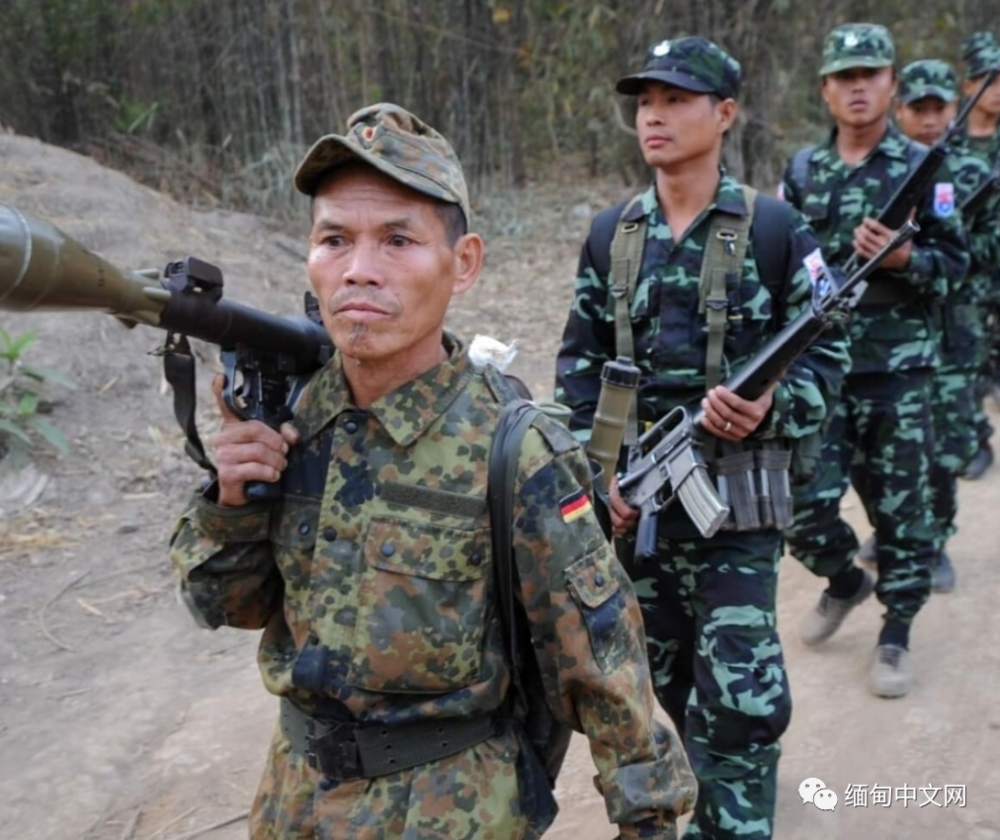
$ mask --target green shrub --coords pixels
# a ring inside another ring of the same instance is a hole
[[[62,454],[69,449],[68,440],[57,427],[41,415],[47,411],[49,406],[45,399],[50,387],[56,385],[72,389],[74,384],[59,371],[25,364],[23,358],[26,349],[35,339],[34,331],[15,336],[0,327],[0,456],[16,467],[25,464],[38,448],[47,447]]]

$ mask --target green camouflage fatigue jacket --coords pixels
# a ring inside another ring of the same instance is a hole
[[[1000,129],[990,137],[969,137],[966,132],[961,136],[962,150],[980,159],[991,171],[1000,159]],[[986,261],[979,265],[990,269],[979,275],[987,287],[983,290],[990,302],[995,302],[1000,296],[1000,258],[994,257],[992,262]],[[994,205],[996,212],[1000,212],[1000,208]]]
[[[292,449],[317,453],[328,467],[319,498],[287,494],[279,501],[223,509],[199,494],[176,527],[170,555],[180,575],[187,602],[205,625],[265,629],[257,658],[268,691],[290,699],[314,715],[345,707],[357,721],[393,723],[478,716],[496,710],[504,702],[511,679],[497,611],[486,488],[488,450],[501,405],[460,344],[447,337],[449,360],[373,403],[366,412],[354,407],[338,355],[312,378],[296,408],[295,424],[302,442]],[[694,781],[676,738],[652,718],[655,708],[641,617],[632,586],[607,542],[589,502],[591,473],[579,445],[559,423],[541,417],[524,440],[516,479],[513,538],[521,591],[552,711],[575,729],[587,734],[610,821],[620,824],[623,836],[639,836],[628,827],[642,821],[645,836],[675,838],[675,818],[693,805]],[[476,813],[525,814],[509,730],[497,747],[479,746],[388,779],[389,799],[409,797],[411,790],[433,789],[432,801],[420,807],[445,808],[456,836],[475,836]],[[362,792],[354,811],[377,821],[378,811],[399,803],[387,802],[379,785]],[[537,816],[526,837],[538,837],[552,816]],[[455,788],[440,786],[443,766]],[[304,802],[314,794],[316,778],[310,779]],[[378,837],[404,836],[387,830]]]
[[[699,314],[699,280],[711,215],[717,208],[739,216],[747,212],[742,186],[724,172],[714,200],[677,242],[659,206],[655,185],[648,187],[632,210],[635,218],[646,216],[647,224],[643,258],[630,313],[638,366],[642,373],[639,389],[639,420],[654,421],[679,405],[696,405],[706,390],[705,366],[708,332],[705,314]],[[729,290],[731,316],[725,334],[723,378],[736,371],[774,335],[811,305],[813,291],[806,259],[815,267],[820,248],[800,213],[791,212],[787,230],[773,232],[788,254],[786,275],[764,284],[759,274],[751,236],[739,282]],[[572,306],[557,359],[557,399],[573,409],[572,426],[582,437],[591,426],[600,391],[602,363],[615,357],[614,300],[609,291],[609,277],[600,275],[595,267],[593,232],[597,219],[581,252]],[[829,330],[793,363],[775,391],[773,408],[753,437],[798,439],[818,431],[838,393],[849,361],[841,329]],[[778,299],[773,298],[769,288],[781,289]]]
[[[910,263],[905,271],[876,271],[870,279],[872,284],[906,285],[899,302],[869,303],[863,300],[854,311],[850,321],[851,373],[859,373],[933,367],[937,362],[937,341],[932,319],[932,303],[945,299],[950,279],[965,274],[969,261],[966,241],[955,197],[954,180],[949,170],[943,166],[937,182],[915,214],[921,230],[914,239]],[[785,170],[781,190],[786,200],[804,212],[822,244],[827,258],[834,265],[844,265],[853,254],[853,231],[865,217],[877,217],[908,173],[908,147],[912,142],[891,125],[882,140],[861,164],[848,167],[836,152],[834,130],[826,142],[813,148],[808,160],[808,184],[797,183],[790,164]]]
[[[964,215],[971,264],[966,275],[950,278],[948,296],[940,313],[939,324],[942,330],[942,353],[948,364],[975,364],[978,343],[985,339],[985,324],[979,313],[978,305],[989,299],[994,277],[1000,265],[1000,194],[996,193],[970,218]],[[962,141],[955,141],[949,147],[948,162],[955,181],[956,198],[959,206],[983,183],[990,177],[990,167]]]

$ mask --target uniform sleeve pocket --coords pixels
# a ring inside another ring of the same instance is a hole
[[[611,567],[611,556],[608,549],[602,548],[582,558],[566,569],[567,587],[579,609],[587,629],[593,654],[602,670],[608,672],[618,667],[630,653],[631,648],[629,628],[625,616],[626,604],[617,579]]]

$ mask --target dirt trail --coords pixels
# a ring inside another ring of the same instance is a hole
[[[154,330],[125,330],[103,314],[1,314],[0,325],[13,332],[38,331],[34,362],[58,368],[76,379],[78,390],[62,394],[53,418],[73,439],[70,455],[41,462],[40,497],[30,508],[9,500],[10,475],[0,475],[0,835],[21,840],[170,840],[232,820],[200,836],[217,840],[245,838],[244,814],[253,794],[275,716],[276,702],[261,688],[253,658],[257,634],[198,630],[177,602],[164,548],[174,519],[199,474],[184,456],[156,359],[145,354],[163,339]],[[778,609],[796,706],[781,765],[777,840],[848,838],[1000,838],[1000,820],[992,806],[1000,794],[1000,728],[995,561],[997,550],[1000,467],[976,484],[962,484],[961,530],[950,547],[960,576],[955,594],[934,597],[916,624],[913,643],[918,685],[908,698],[884,702],[869,695],[863,683],[880,616],[877,604],[867,602],[823,650],[807,650],[796,640],[795,621],[818,595],[819,585],[795,560],[784,560]],[[191,252],[223,267],[228,297],[280,313],[297,313],[304,284],[299,241],[258,218],[216,211],[194,212],[84,158],[19,137],[0,135],[0,200],[47,218],[122,267],[158,266]],[[519,196],[489,194],[476,212],[489,235],[487,271],[477,288],[457,302],[450,324],[457,332],[518,339],[521,351],[514,368],[541,398],[550,394],[552,361],[568,300],[577,250],[591,211],[620,197],[614,185],[544,186]],[[551,837],[589,840],[614,836],[591,784],[593,770],[583,739],[576,741],[557,791],[563,810]],[[848,784],[915,789],[915,801],[863,808],[844,803]],[[820,777],[842,800],[833,813],[802,803],[796,788],[807,777]],[[920,805],[930,787],[964,786],[966,806]],[[202,428],[214,427],[213,410],[201,410]],[[860,527],[860,510],[853,504],[846,512]]]

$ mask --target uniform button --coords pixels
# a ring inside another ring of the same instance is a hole
[[[318,785],[319,788],[324,791],[328,791],[335,786],[336,782],[328,776],[323,776],[319,782]]]
[[[598,573],[595,577],[594,581],[597,587],[602,587],[605,583],[605,579],[602,574]]]
[[[395,548],[394,544],[390,543],[384,543],[381,547],[381,552],[385,557],[389,557],[393,556],[395,552]]]
[[[470,559],[470,563],[474,566],[478,566],[482,563],[482,559],[483,559],[481,554],[477,552],[471,555]]]
[[[357,431],[359,427],[357,422],[353,420],[348,420],[344,425],[345,430],[349,433],[353,434]]]
[[[309,534],[311,530],[311,527],[309,523],[303,520],[298,527],[298,531],[300,535],[305,536]]]
[[[337,533],[335,529],[331,527],[326,527],[323,531],[322,535],[324,539],[329,542],[335,541],[337,537]]]
[[[307,637],[307,645],[316,645],[318,642],[318,635],[314,632],[310,632]]]

